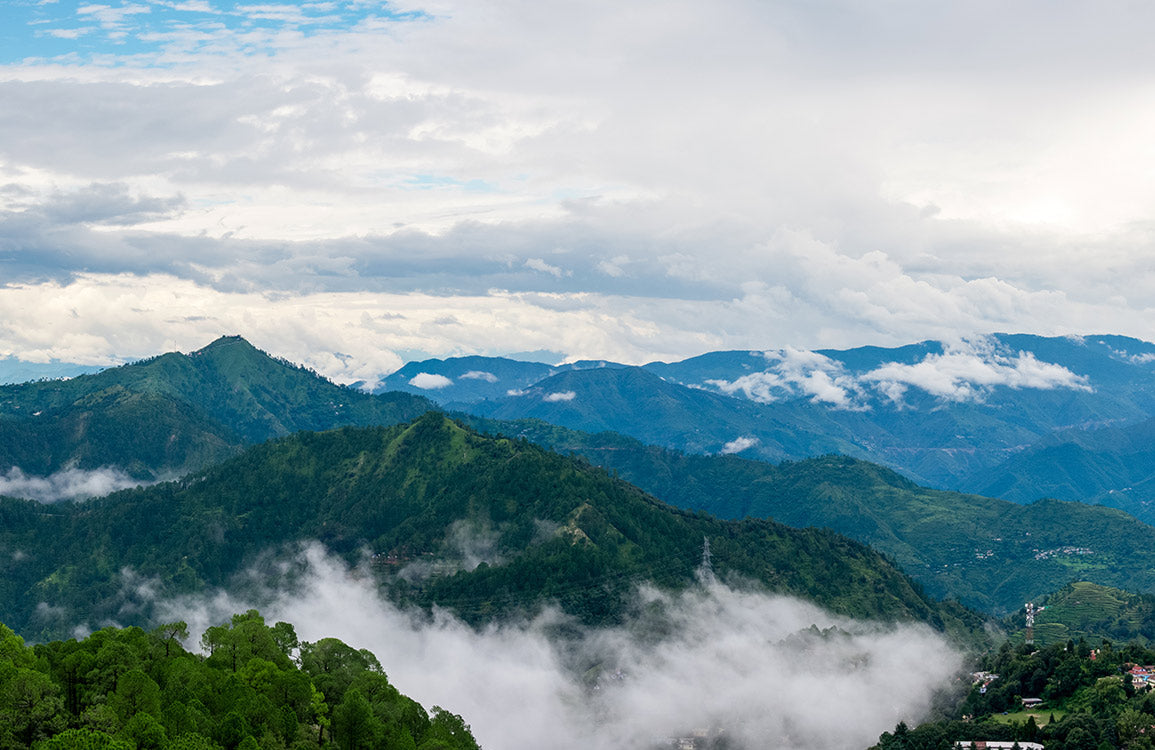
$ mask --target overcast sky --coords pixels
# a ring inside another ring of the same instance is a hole
[[[711,2],[371,1],[265,4],[202,0],[89,3],[10,0],[0,5],[0,355],[100,364],[202,346],[221,334],[242,334],[259,346],[345,381],[381,374],[417,357],[541,351],[638,363],[720,349],[886,345],[988,332],[1119,333],[1154,340],[1155,56],[1149,52],[1155,5],[1142,1],[722,0]]]

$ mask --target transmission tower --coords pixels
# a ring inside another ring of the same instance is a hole
[[[1029,602],[1025,605],[1026,609],[1026,629],[1025,644],[1034,645],[1034,630],[1035,616],[1046,607],[1037,607],[1032,603]]]
[[[699,571],[699,575],[702,581],[706,583],[713,583],[715,579],[712,567],[712,563],[710,547],[708,537],[703,536],[703,541],[702,556]]]

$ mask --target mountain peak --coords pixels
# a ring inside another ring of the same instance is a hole
[[[241,346],[247,349],[260,351],[241,335],[222,335],[201,349],[192,352],[193,356],[205,354],[236,346]]]

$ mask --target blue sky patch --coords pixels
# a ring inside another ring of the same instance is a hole
[[[272,51],[260,48],[259,32],[291,31],[305,36],[349,30],[376,19],[401,22],[425,19],[424,13],[394,11],[386,2],[347,1],[294,3],[280,2],[237,2],[233,0],[152,0],[96,2],[77,2],[73,0],[11,0],[0,4],[0,64],[13,64],[28,60],[60,60],[73,63],[107,62],[111,58],[146,58],[174,46],[187,52],[207,48],[222,37],[257,32],[256,39],[248,38],[250,53]]]

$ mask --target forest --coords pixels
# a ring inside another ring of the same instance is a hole
[[[1155,661],[1155,651],[1135,641],[1119,648],[1106,639],[1097,648],[1084,639],[1056,643],[1039,648],[1031,644],[1007,642],[981,659],[976,672],[965,680],[967,687],[956,694],[959,700],[937,720],[926,722],[912,729],[902,722],[891,732],[884,733],[872,750],[949,750],[958,742],[1002,741],[1043,743],[1048,750],[1097,750],[1102,749],[1151,750],[1155,736],[1155,693],[1145,679]],[[1038,698],[1043,702],[1029,710],[1024,709],[1023,699]]]
[[[285,750],[381,748],[404,750],[479,750],[470,730],[461,717],[435,705],[430,712],[394,688],[374,654],[329,637],[313,642],[299,641],[292,625],[282,621],[270,625],[252,609],[204,632],[198,650],[188,650],[189,629],[185,622],[164,623],[147,631],[139,627],[100,629],[84,638],[28,645],[8,627],[0,623],[0,748],[50,750]]]

